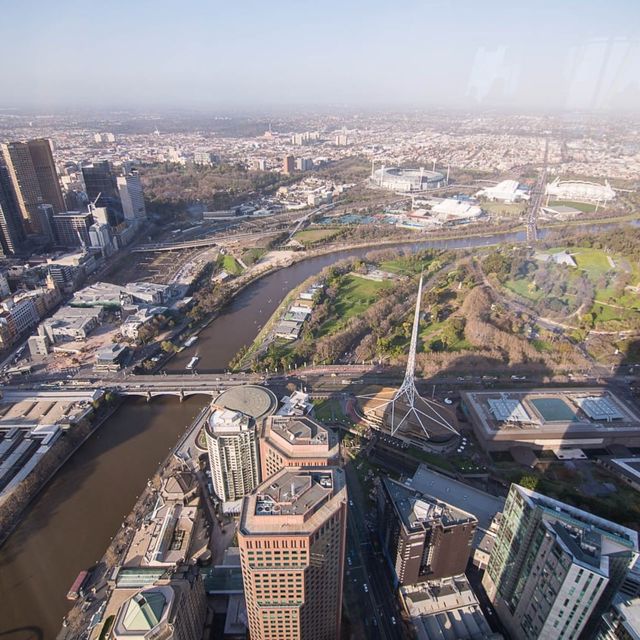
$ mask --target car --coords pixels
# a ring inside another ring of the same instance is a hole
[[[394,616],[392,616],[391,619],[392,624],[395,625],[396,625],[396,620]]]
[[[347,557],[347,561],[349,566],[352,566],[352,562],[351,557]]]
[[[352,500],[350,498],[349,502],[349,504],[352,508],[354,505],[354,504]]]
[[[368,593],[368,586],[365,582],[363,585],[364,592],[367,593]]]
[[[449,398],[448,397],[444,399],[444,403],[448,405],[449,405],[453,404],[453,401]]]

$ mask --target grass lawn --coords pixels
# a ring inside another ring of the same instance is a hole
[[[380,265],[381,270],[400,275],[410,275],[419,274],[421,270],[427,266],[428,262],[423,263],[410,260],[401,257],[393,260],[383,261]]]
[[[586,203],[574,201],[557,200],[553,200],[549,202],[549,206],[562,206],[571,207],[578,210],[586,213],[590,213],[596,211],[596,205],[590,203]]]
[[[602,274],[612,270],[611,264],[610,264],[606,253],[599,249],[583,248],[577,248],[572,254],[579,268],[587,272],[591,280],[599,278]]]
[[[242,268],[235,258],[229,254],[225,254],[219,258],[218,262],[219,266],[223,269],[228,273],[232,275],[238,275],[242,273]]]
[[[514,293],[526,299],[533,301],[538,301],[543,296],[543,292],[540,290],[529,290],[530,279],[522,278],[520,279],[515,279],[507,280],[504,284],[505,287]]]
[[[521,215],[526,209],[526,203],[522,202],[512,203],[490,202],[483,202],[480,206],[485,211],[499,215],[509,215],[514,216]]]
[[[345,420],[345,417],[339,400],[337,399],[328,398],[314,401],[314,412],[317,419],[323,423],[328,423],[341,422]]]
[[[568,252],[575,260],[578,268],[585,271],[591,279],[595,281],[603,274],[613,269],[610,264],[606,253],[599,249],[579,247],[556,247],[545,251],[548,253],[552,253]]]
[[[266,249],[261,247],[257,247],[253,248],[247,249],[242,253],[242,258],[243,262],[249,266],[255,263],[266,253]]]
[[[597,302],[591,307],[591,312],[596,314],[595,323],[596,328],[607,328],[602,326],[609,322],[618,321],[622,323],[637,317],[638,310],[634,309],[622,309]]]
[[[300,231],[295,234],[293,239],[294,239],[306,246],[309,246],[322,241],[327,240],[339,234],[342,230],[327,228],[329,229],[321,228],[317,229],[313,228]]]
[[[382,290],[392,287],[393,283],[389,281],[378,282],[351,275],[346,275],[340,286],[334,303],[332,316],[321,328],[320,335],[329,334],[345,323],[351,318],[362,313],[372,305],[378,298],[378,293]]]
[[[535,339],[531,341],[531,343],[537,351],[542,353],[544,352],[548,352],[550,353],[554,351],[554,346],[550,342],[540,339]]]
[[[422,272],[428,273],[430,265],[434,262],[431,256],[420,260],[415,256],[411,255],[409,256],[403,256],[390,260],[386,260],[380,263],[379,267],[381,270],[400,275],[416,275]],[[436,257],[437,264],[444,264],[447,259],[440,257]]]

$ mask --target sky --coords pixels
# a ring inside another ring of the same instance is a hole
[[[0,18],[4,26],[0,40],[0,107],[152,107],[246,108],[312,106],[497,108],[546,110],[569,109],[640,111],[640,0],[368,0],[227,0],[107,0],[0,0]]]

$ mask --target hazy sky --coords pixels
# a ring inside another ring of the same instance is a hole
[[[281,105],[466,106],[532,108],[611,108],[640,109],[640,0],[395,0],[379,1],[321,0],[227,0],[127,0],[0,0],[0,18],[4,26],[0,40],[0,103],[4,106],[239,106],[256,108]]]

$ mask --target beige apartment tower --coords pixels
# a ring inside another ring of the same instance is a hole
[[[49,204],[53,207],[54,213],[59,213],[65,210],[64,200],[62,194],[49,139],[36,139],[25,142],[12,142],[0,145],[0,153],[2,160],[8,171],[15,195],[17,204],[26,226],[31,232],[38,233],[42,232],[39,216],[38,207],[43,204]]]
[[[346,539],[347,495],[345,475],[341,469],[328,467],[284,468],[259,486],[243,502],[238,534],[250,636],[252,640],[334,640],[339,639]]]

